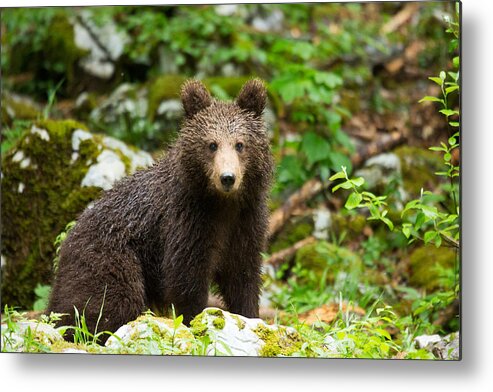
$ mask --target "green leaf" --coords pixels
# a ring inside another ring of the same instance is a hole
[[[373,331],[378,335],[383,336],[389,340],[392,340],[390,335],[389,332],[383,329],[379,328],[378,328]]]
[[[349,210],[353,209],[359,206],[361,201],[362,201],[362,197],[361,194],[355,192],[350,194],[345,204],[345,207]]]
[[[394,227],[393,223],[391,222],[393,221],[389,221],[391,220],[385,217],[382,217],[381,220],[388,226],[391,231],[393,231]]]
[[[417,101],[420,103],[428,101],[437,102],[439,102],[444,103],[443,99],[438,98],[433,96],[426,96],[421,99],[421,100]]]
[[[442,147],[434,146],[433,147],[429,147],[429,150],[434,151],[447,151],[447,149]]]
[[[444,85],[443,84],[443,80],[441,78],[435,77],[429,77],[430,81],[431,80],[440,86]]]
[[[323,84],[332,89],[342,84],[343,80],[341,77],[331,72],[319,72],[315,73],[314,78],[315,82],[319,84]]]
[[[423,212],[419,212],[416,216],[415,224],[414,227],[417,232],[422,226],[425,222],[426,218],[425,214]]]
[[[329,178],[329,181],[334,181],[338,179],[346,179],[346,174],[342,171],[336,173]]]
[[[343,166],[347,167],[347,171],[349,174],[352,170],[352,164],[350,159],[347,155],[342,153],[338,151],[333,151],[330,156],[331,165],[330,165],[332,169],[335,169],[340,167]]]
[[[346,189],[352,189],[353,187],[352,183],[350,181],[346,181],[340,184],[339,184],[332,189],[332,192],[334,192],[341,188]]]
[[[429,243],[430,242],[436,237],[438,233],[435,231],[429,231],[424,234],[424,240],[425,244]]]
[[[301,149],[304,153],[306,157],[309,164],[312,165],[317,162],[322,161],[330,157],[332,152],[331,147],[328,141],[319,136],[313,132],[309,132],[304,134],[301,144]]]
[[[363,177],[360,177],[356,178],[350,179],[350,181],[355,187],[359,187],[363,185],[365,182],[364,178]]]
[[[289,183],[300,184],[304,181],[306,176],[300,159],[293,155],[285,155],[279,164],[278,173],[278,181],[282,183]]]
[[[448,94],[459,89],[459,86],[458,85],[454,85],[454,86],[449,87],[445,89],[446,94]]]
[[[406,236],[404,237],[409,238],[411,233],[411,226],[408,224],[406,224],[402,226],[402,233]]]
[[[439,111],[441,113],[447,116],[447,117],[452,115],[459,114],[459,112],[454,110],[447,109],[443,109]]]

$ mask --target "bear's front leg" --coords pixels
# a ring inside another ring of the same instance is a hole
[[[208,295],[208,286],[204,287],[199,290],[194,290],[191,292],[182,292],[179,296],[174,302],[175,311],[176,315],[183,315],[183,323],[188,326],[190,325],[190,321],[198,314],[202,312],[207,305]]]
[[[259,316],[259,298],[262,285],[261,276],[262,260],[260,255],[264,245],[265,231],[264,227],[255,221],[251,222],[244,218],[245,223],[240,226],[232,233],[231,240],[215,275],[215,280],[217,284],[223,300],[227,308],[230,312],[242,315],[251,318],[255,318]]]

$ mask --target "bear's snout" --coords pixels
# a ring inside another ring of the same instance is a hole
[[[231,172],[226,172],[222,174],[221,173],[220,180],[224,190],[227,192],[231,189],[235,182],[236,178],[236,176]]]

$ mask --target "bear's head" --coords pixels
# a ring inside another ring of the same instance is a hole
[[[183,124],[178,141],[181,161],[192,181],[204,184],[206,190],[228,197],[234,197],[248,189],[248,193],[258,189],[267,188],[271,181],[273,163],[267,134],[262,116],[265,107],[267,95],[264,83],[257,78],[245,83],[235,100],[231,102],[225,102],[214,99],[201,82],[194,80],[186,82],[182,88],[181,97],[185,114]]]

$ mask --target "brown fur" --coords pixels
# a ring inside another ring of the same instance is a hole
[[[101,309],[102,314],[96,331],[113,331],[137,317],[149,307],[163,311],[173,305],[187,323],[206,306],[209,285],[215,282],[229,311],[249,317],[258,317],[258,302],[261,283],[261,252],[265,244],[268,216],[266,202],[272,175],[273,164],[267,136],[261,116],[266,100],[265,88],[258,79],[246,83],[235,102],[219,102],[212,98],[199,81],[186,82],[182,90],[182,100],[185,111],[185,118],[179,137],[165,157],[153,166],[124,179],[83,213],[61,247],[59,266],[47,312],[68,313],[59,324],[74,324],[74,305],[85,317],[89,330],[95,331]],[[226,192],[219,177],[226,170],[235,174],[236,179],[232,188]],[[211,151],[210,143],[217,143],[217,151]],[[244,144],[241,152],[236,149],[239,142]]]

